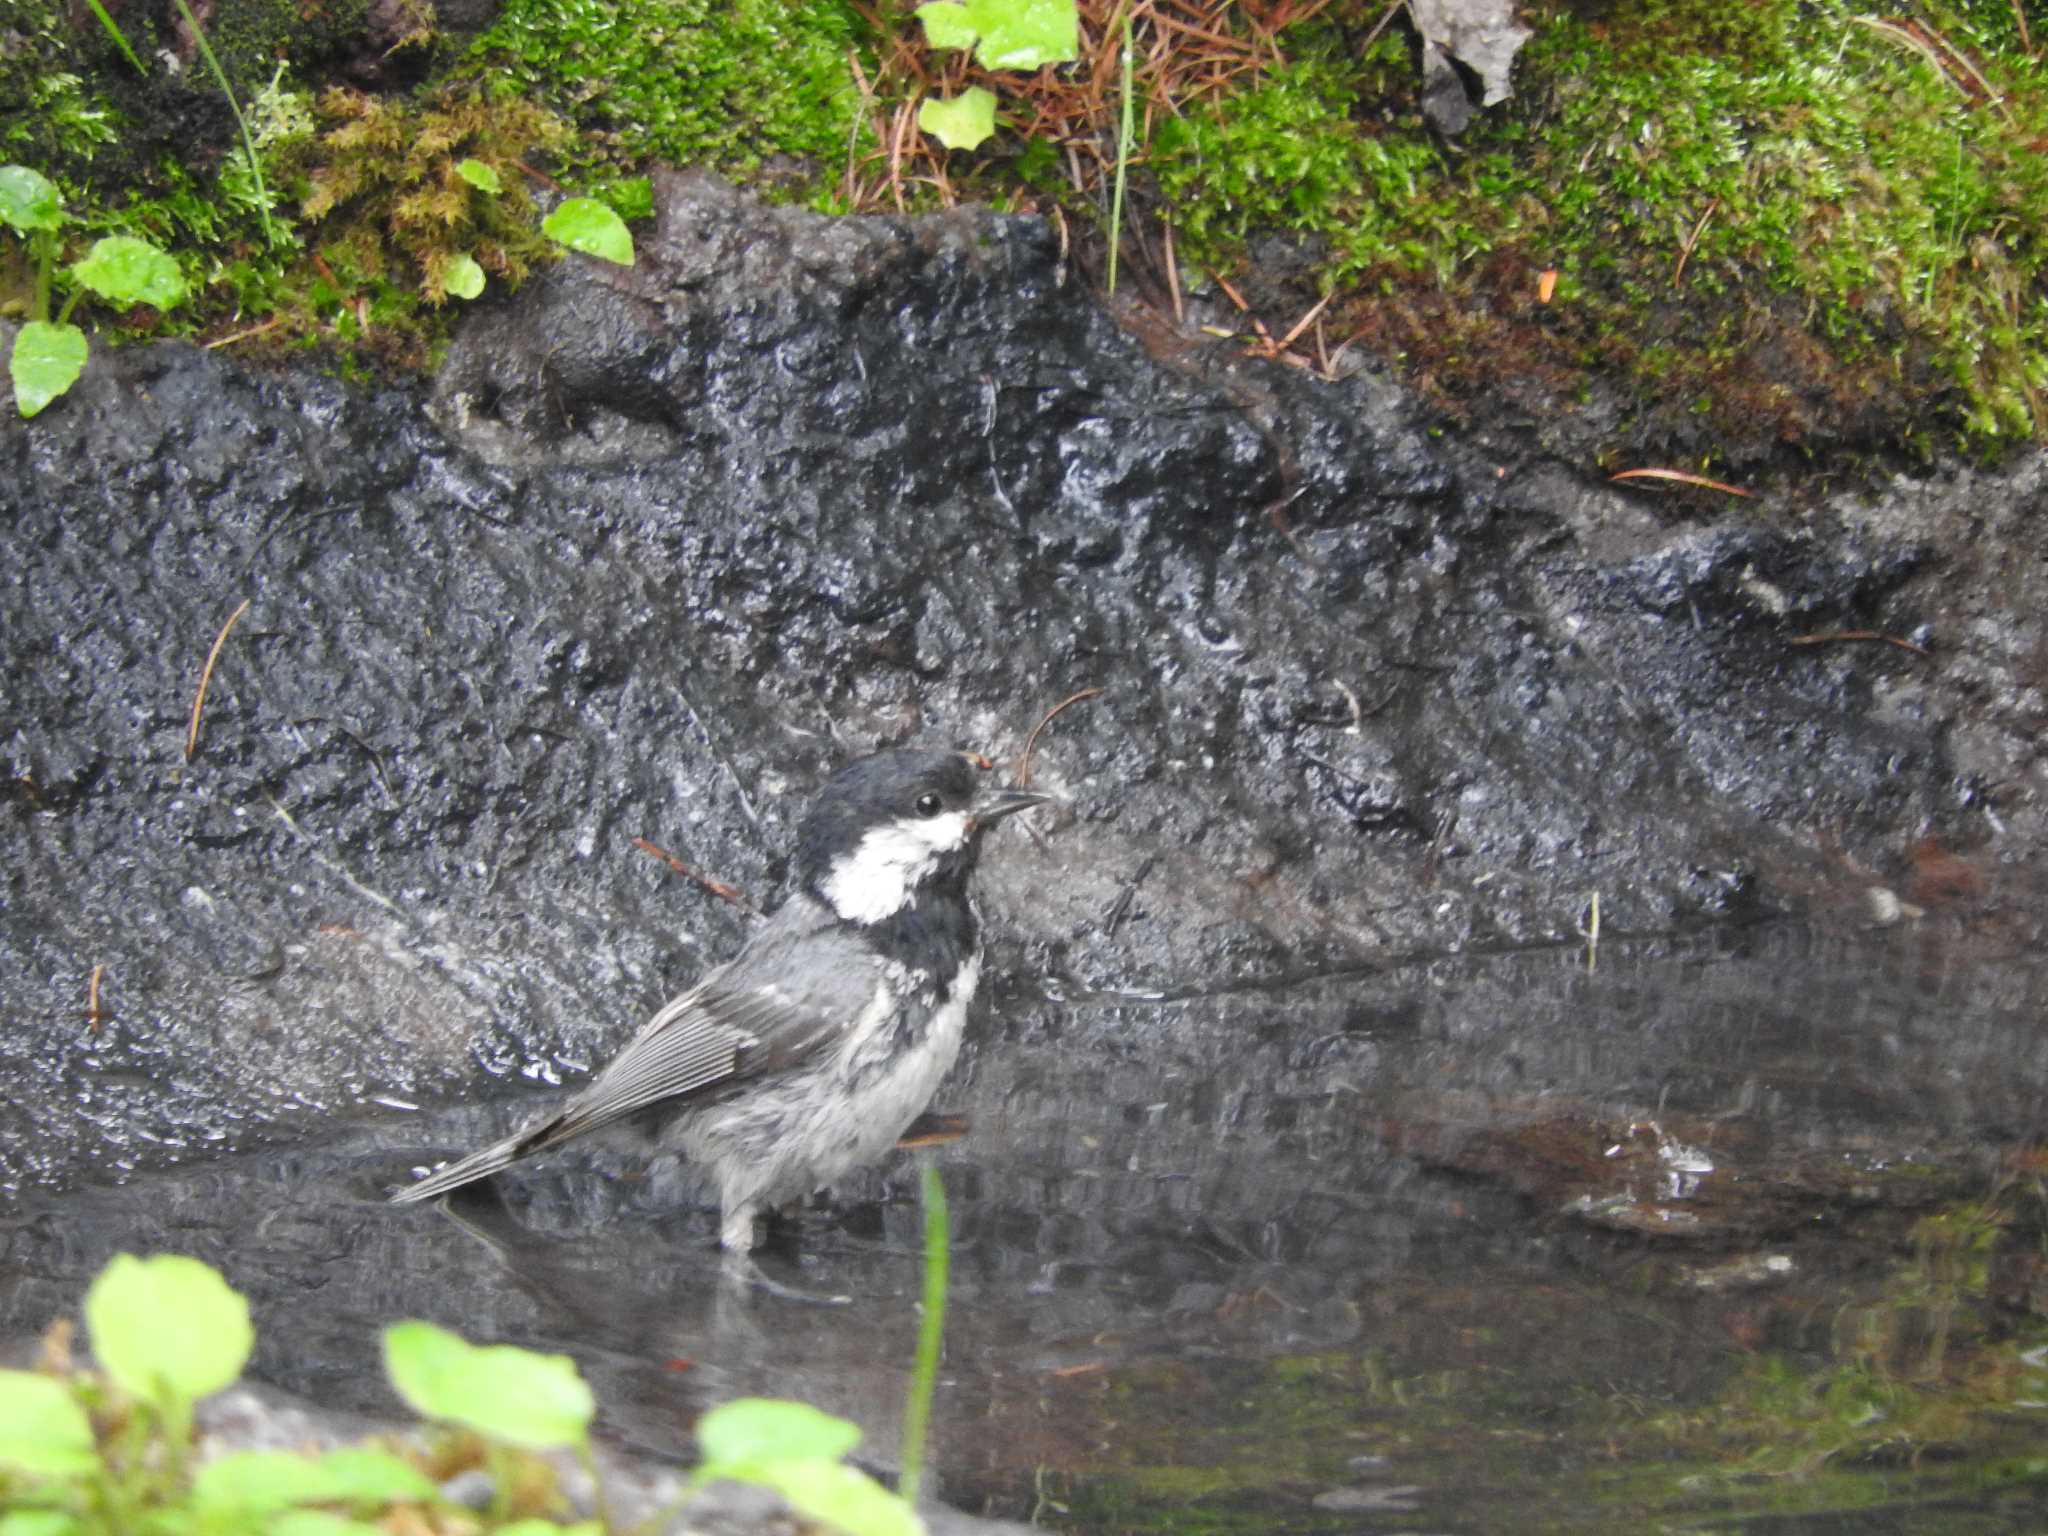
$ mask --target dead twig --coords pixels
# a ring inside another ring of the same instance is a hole
[[[1310,308],[1278,342],[1275,346],[1275,355],[1288,349],[1320,316],[1322,312],[1332,301],[1335,296],[1334,290]]]
[[[1709,220],[1719,207],[1720,198],[1711,199],[1683,244],[1672,278],[1672,285],[1675,289],[1681,284],[1686,266]]]
[[[1287,509],[1307,491],[1306,485],[1297,485],[1293,490],[1271,502],[1265,509],[1266,515],[1276,530],[1289,544],[1296,554],[1304,560],[1314,563],[1314,556],[1293,526]]]
[[[674,871],[698,885],[701,889],[752,916],[760,916],[758,909],[752,905],[738,888],[709,876],[687,865],[666,850],[643,837],[636,837],[633,844],[646,853],[663,861]]]
[[[103,1009],[101,997],[101,984],[104,971],[104,965],[95,964],[89,978],[88,999],[85,1016],[89,1024],[89,1033],[94,1036],[98,1036],[102,1022],[110,1015]]]
[[[1370,49],[1380,34],[1402,10],[1408,0],[1392,0],[1363,41],[1353,52],[1360,57]]]
[[[205,663],[193,703],[184,755],[188,762],[196,755],[199,739],[203,707],[215,668],[229,634],[251,605],[251,600],[246,598],[228,619],[216,637]]]
[[[210,341],[203,343],[204,351],[227,347],[263,334],[285,323],[286,317],[279,315],[261,323]]]
[[[1868,15],[1857,15],[1850,19],[1885,38],[1918,53],[1968,101],[1989,103],[2009,120],[2011,113],[2002,93],[1996,90],[1973,60],[1945,36],[1917,18],[1896,22]]]
[[[1036,741],[1043,730],[1053,719],[1074,704],[1100,696],[1105,690],[1101,687],[1089,687],[1073,693],[1055,705],[1044,714],[1029,734],[1020,757],[1016,782],[1017,788],[1029,788],[1031,781],[1031,761]]]
[[[1686,471],[1662,468],[1640,468],[1615,473],[1609,477],[1611,482],[1621,482],[1639,479],[1656,479],[1697,486],[1744,498],[1754,498],[1755,492]]]
[[[1870,630],[1848,630],[1789,637],[1787,643],[1796,646],[1859,642],[1888,644],[1922,657],[1929,657],[1931,653],[1927,648],[1904,638]]]
[[[1435,886],[1442,860],[1447,849],[1458,820],[1458,813],[1455,808],[1441,813],[1434,835],[1425,855],[1422,873],[1422,883],[1427,889]]]
[[[1172,225],[1170,220],[1163,222],[1163,243],[1165,271],[1176,324],[1185,324],[1185,310],[1178,274]]]

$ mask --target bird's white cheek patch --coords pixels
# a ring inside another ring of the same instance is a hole
[[[940,858],[963,848],[970,835],[970,819],[965,811],[940,816],[900,821],[870,830],[853,850],[839,858],[820,887],[823,898],[843,920],[865,923],[881,922],[902,910],[920,882],[933,871]]]

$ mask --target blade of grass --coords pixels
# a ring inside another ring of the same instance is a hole
[[[86,0],[87,6],[117,47],[123,56],[138,73],[146,77],[148,73],[115,21],[105,8],[101,0]]]
[[[1126,8],[1123,17],[1123,34],[1120,121],[1112,203],[1107,285],[1109,294],[1113,295],[1116,288],[1118,254],[1128,164],[1134,129],[1132,19],[1130,9]]]
[[[210,46],[187,0],[173,0],[176,8],[190,30],[205,63],[227,100],[241,133],[250,172],[256,191],[257,205],[266,245],[275,244],[275,237],[268,210],[269,197],[248,123],[221,65]]]
[[[913,1509],[917,1502],[928,1425],[943,1332],[950,1259],[950,1239],[948,1209],[942,1181],[935,1165],[927,1160],[922,1171],[922,1193],[925,1212],[925,1267],[922,1317],[910,1393],[905,1414],[898,1494]]]

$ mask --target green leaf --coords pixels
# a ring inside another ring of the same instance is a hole
[[[334,1502],[342,1498],[341,1482],[319,1462],[296,1453],[277,1451],[251,1451],[226,1454],[202,1465],[193,1478],[193,1496],[196,1503],[249,1516],[267,1514],[301,1504]]]
[[[9,366],[20,416],[29,419],[70,388],[82,370],[89,351],[84,332],[75,326],[42,321],[24,322],[17,335]]]
[[[923,1536],[924,1524],[908,1504],[861,1471],[834,1461],[779,1461],[762,1466],[762,1476],[752,1479],[778,1491],[795,1511],[855,1536]]]
[[[95,1356],[110,1377],[133,1397],[152,1398],[165,1391],[187,1400],[197,1400],[232,1383],[239,1376],[254,1343],[247,1302],[211,1266],[180,1255],[158,1255],[145,1260],[122,1253],[103,1270],[87,1293],[84,1310]]]
[[[68,268],[73,277],[104,299],[121,304],[144,303],[166,310],[180,301],[186,293],[184,278],[173,258],[147,241],[127,236],[109,236],[98,240],[87,255]]]
[[[502,181],[495,169],[483,162],[474,158],[466,158],[455,166],[456,172],[465,182],[486,193],[497,194],[502,191]]]
[[[56,187],[36,171],[20,165],[0,166],[0,221],[23,233],[56,229],[64,220]]]
[[[862,1434],[858,1426],[799,1401],[746,1398],[723,1403],[700,1416],[695,1433],[703,1460],[707,1463],[786,1459],[839,1460],[858,1446]]]
[[[34,1509],[19,1509],[0,1515],[0,1536],[77,1536],[81,1529],[75,1518],[62,1510]]]
[[[507,1346],[478,1347],[435,1325],[414,1321],[392,1325],[384,1334],[386,1368],[395,1389],[417,1411],[426,1416],[456,1422],[526,1449],[545,1449],[582,1444],[595,1409],[591,1393],[568,1356],[543,1355]]]
[[[634,259],[631,237],[623,222],[613,210],[595,199],[579,197],[565,200],[542,223],[543,233],[575,250],[621,265],[632,265]]]
[[[279,1515],[263,1527],[264,1536],[389,1536],[384,1527],[321,1510],[295,1509]]]
[[[596,1520],[580,1522],[570,1526],[563,1526],[551,1521],[537,1518],[528,1518],[497,1528],[492,1536],[604,1536],[604,1526]]]
[[[927,99],[919,106],[918,127],[935,137],[949,149],[974,149],[994,134],[995,96],[982,86],[968,88],[960,97],[949,100]]]
[[[447,292],[463,299],[475,299],[484,291],[485,275],[480,265],[468,254],[459,254],[450,261],[443,275],[443,286]]]
[[[950,0],[933,0],[917,7],[915,14],[923,24],[928,46],[934,49],[964,49],[973,47],[979,35],[966,5]]]
[[[437,1484],[410,1463],[393,1453],[371,1448],[341,1448],[328,1452],[321,1463],[324,1472],[333,1479],[338,1489],[337,1500],[355,1504],[431,1501],[438,1496]]]
[[[32,1372],[0,1371],[0,1465],[37,1475],[65,1476],[90,1472],[99,1462],[89,1420],[65,1383]]]
[[[965,8],[980,39],[975,58],[985,67],[995,69],[1034,70],[1047,63],[1072,61],[1078,54],[1078,24],[1074,0],[968,0]]]

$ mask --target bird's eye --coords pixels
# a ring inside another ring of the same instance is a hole
[[[936,792],[926,792],[918,797],[915,803],[915,809],[919,815],[927,817],[937,816],[942,808],[942,799]]]

